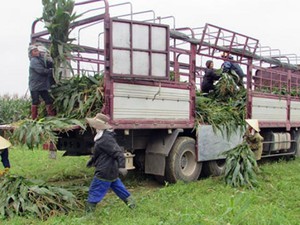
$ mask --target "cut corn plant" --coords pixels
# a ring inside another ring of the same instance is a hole
[[[51,40],[50,49],[50,54],[54,63],[55,79],[57,83],[62,76],[61,72],[59,68],[69,68],[72,72],[72,67],[69,60],[72,59],[71,50],[72,52],[72,41],[75,39],[70,39],[69,35],[72,29],[70,25],[76,20],[79,16],[74,13],[73,12],[75,2],[72,0],[42,0],[43,8],[43,14],[41,19],[43,20],[48,31],[50,35],[50,42]]]
[[[1,201],[0,209],[0,213],[3,218],[10,218],[14,216],[35,216],[41,219],[41,220],[45,220],[51,216],[63,213],[65,214],[73,210],[83,209],[83,204],[69,191],[63,188],[51,186],[47,186],[43,181],[37,180],[32,180],[19,176],[6,175],[0,179],[0,203]]]
[[[238,94],[240,89],[239,88],[237,84],[237,80],[239,79],[238,75],[232,72],[233,73],[222,73],[221,76],[216,85],[214,94],[216,99],[225,100],[225,101],[229,98],[234,97]]]
[[[67,132],[71,129],[75,127],[85,129],[85,125],[79,120],[75,119],[57,118],[53,117],[46,117],[39,120],[27,120],[19,121],[18,124],[15,124],[15,129],[12,136],[12,140],[14,144],[25,145],[30,149],[33,149],[34,147],[38,147],[42,144],[47,143],[57,143],[58,137],[57,137],[59,132]]]
[[[238,95],[235,95],[236,99],[230,98],[226,99],[226,101],[218,99],[213,96],[207,96],[209,97],[201,96],[197,97],[196,106],[196,118],[197,124],[207,124],[212,125],[214,131],[219,130],[222,134],[227,136],[228,138],[239,129],[244,130],[245,124],[245,118],[246,114],[245,109],[246,100],[245,91],[240,91]]]
[[[101,110],[102,106],[103,98],[102,85],[103,79],[103,75],[97,74],[93,76],[83,74],[82,76],[77,75],[69,79],[61,80],[61,82],[53,86],[51,90],[51,94],[55,100],[54,103],[55,107],[58,112],[58,117],[66,117],[71,118],[82,119],[86,117],[93,116]]]
[[[226,157],[225,170],[225,183],[233,187],[245,187],[252,188],[257,186],[256,174],[259,170],[254,154],[251,150],[248,144],[244,140],[244,142],[238,145],[234,148],[227,151],[223,153]]]

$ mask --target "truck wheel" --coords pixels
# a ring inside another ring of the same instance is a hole
[[[175,183],[180,180],[187,182],[193,181],[197,180],[200,174],[202,167],[202,163],[197,163],[196,157],[195,150],[196,152],[195,144],[195,140],[189,137],[178,137],[173,146],[166,161],[166,171],[165,169],[166,180],[171,183]]]
[[[220,160],[216,160],[207,162],[207,166],[209,174],[209,175],[214,176],[219,176],[223,174],[224,174],[225,170],[225,164],[226,160],[224,159],[218,159]]]

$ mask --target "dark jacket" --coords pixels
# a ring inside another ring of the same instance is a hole
[[[235,63],[227,61],[225,63],[224,61],[223,68],[223,72],[230,72],[230,70],[234,70],[236,73],[240,78],[241,79],[246,76],[238,63]]]
[[[215,73],[214,69],[212,69],[206,68],[205,71],[204,78],[203,76],[203,81],[201,85],[201,88],[202,92],[207,93],[209,93],[210,90],[214,90],[214,84],[213,86],[214,81],[219,80],[220,76],[219,76]]]
[[[52,69],[47,67],[49,67],[45,61],[43,57],[34,57],[30,59],[29,76],[29,90],[32,91],[42,91],[49,90],[50,86],[50,79],[49,79],[52,75]]]
[[[116,141],[115,137],[115,133],[105,130],[101,138],[96,141],[94,147],[94,151],[92,159],[95,167],[95,175],[100,179],[112,181],[118,178],[119,174],[119,168],[125,168],[125,158],[124,153]]]

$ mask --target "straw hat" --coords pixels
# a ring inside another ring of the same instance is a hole
[[[245,119],[246,123],[256,131],[259,132],[260,131],[258,121],[257,119],[246,119],[246,121]]]
[[[93,118],[86,118],[87,122],[89,125],[89,126],[99,130],[111,129],[112,127],[108,122],[110,118],[107,116],[101,113],[99,113]]]
[[[0,137],[0,150],[5,149],[11,146],[11,143],[9,141],[5,139],[1,136]]]

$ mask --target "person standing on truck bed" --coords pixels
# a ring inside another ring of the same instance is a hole
[[[214,65],[212,60],[207,60],[206,63],[205,73],[203,79],[203,81],[201,85],[201,91],[204,93],[209,93],[209,92],[214,90],[214,81],[219,80],[220,78],[220,76],[216,74],[214,69],[213,67]]]
[[[50,84],[50,79],[53,75],[53,64],[45,59],[40,53],[38,45],[30,45],[28,51],[30,60],[29,73],[29,88],[32,100],[31,112],[31,116],[34,121],[38,116],[38,107],[40,103],[40,97],[43,99],[46,105],[47,115],[50,116],[55,116],[55,112],[53,108],[53,100],[49,94]]]
[[[134,200],[128,190],[127,190],[119,177],[119,173],[124,176],[128,175],[127,174],[127,170],[125,167],[125,157],[123,151],[116,141],[112,125],[108,124],[109,117],[103,114],[99,113],[93,118],[86,118],[87,121],[90,127],[96,129],[97,133],[94,139],[95,144],[94,145],[93,154],[91,158],[87,163],[87,167],[95,167],[94,177],[90,185],[87,202],[86,203],[86,211],[91,212],[95,210],[96,206],[104,197],[109,190],[111,188],[118,197],[125,202],[126,206],[127,204],[129,208],[134,208],[135,206]]]
[[[9,157],[8,149],[11,145],[11,143],[7,140],[1,136],[0,137],[0,150],[1,160],[4,168],[3,172],[1,169],[0,172],[0,176],[1,176],[8,172],[10,168],[10,164]]]
[[[237,75],[238,75],[239,79],[237,83],[238,86],[242,88],[244,88],[243,82],[243,78],[246,77],[246,76],[243,71],[239,64],[235,62],[227,61],[226,59],[233,60],[233,56],[226,52],[223,52],[221,56],[221,57],[225,59],[225,62],[224,62],[222,66],[223,68],[223,72],[226,73],[230,73],[232,69]]]

